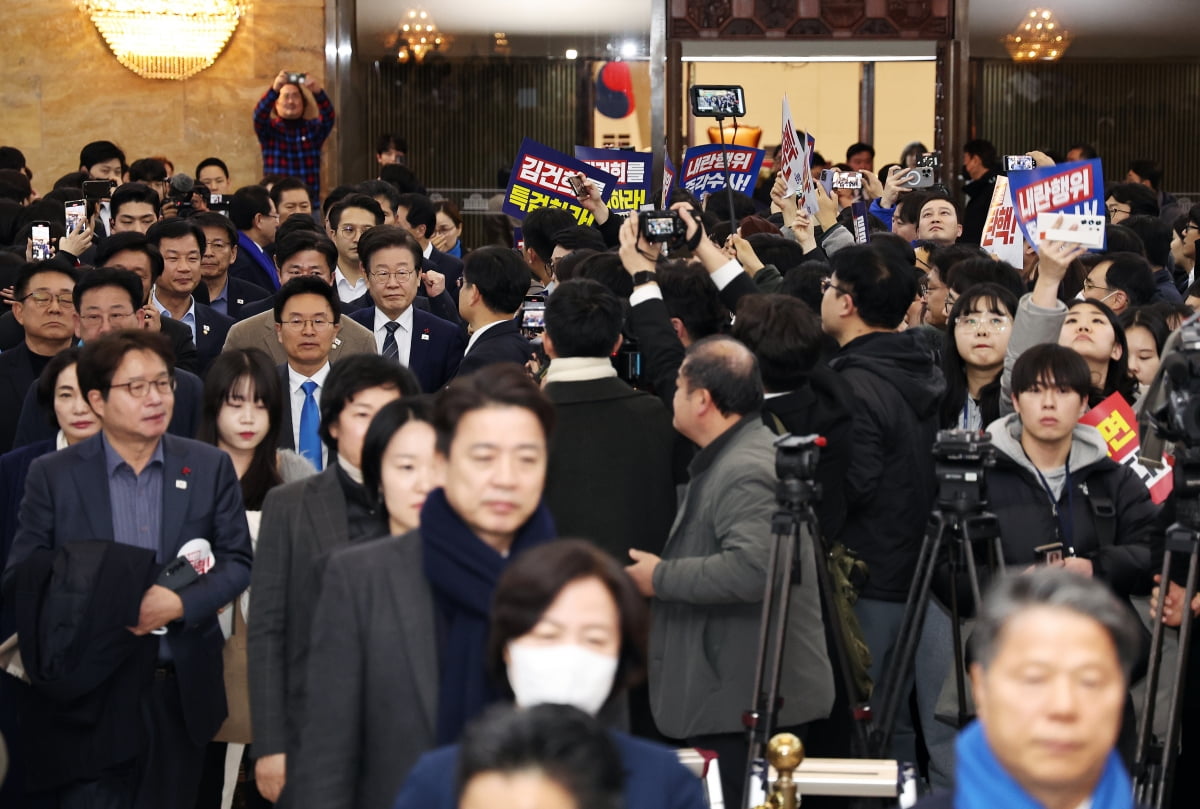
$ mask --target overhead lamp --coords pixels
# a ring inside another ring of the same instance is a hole
[[[1071,34],[1062,27],[1051,10],[1036,8],[1028,12],[1017,25],[1016,29],[1002,40],[1011,58],[1015,61],[1058,61],[1072,42]]]
[[[578,57],[578,50],[573,48],[567,48],[564,55],[567,60],[576,60]]]
[[[429,53],[439,51],[448,44],[448,38],[439,31],[431,16],[424,8],[409,8],[403,15],[388,46],[397,48],[397,61],[404,63],[423,61]]]
[[[240,0],[79,0],[79,5],[88,15],[118,61],[133,72],[145,78],[183,80],[213,65],[238,26],[241,17],[249,10],[249,4]]]

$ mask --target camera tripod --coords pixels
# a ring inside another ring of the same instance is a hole
[[[1186,678],[1189,649],[1194,622],[1191,605],[1197,590],[1200,552],[1200,448],[1189,447],[1177,451],[1174,472],[1174,491],[1177,519],[1167,530],[1160,583],[1160,597],[1154,604],[1156,619],[1153,627],[1144,706],[1139,721],[1134,769],[1136,798],[1139,804],[1156,809],[1162,809],[1171,796],[1177,747],[1180,739],[1184,682]],[[1160,743],[1153,740],[1153,723],[1156,705],[1156,694],[1161,672],[1161,656],[1163,637],[1162,608],[1168,589],[1175,553],[1187,556],[1187,574],[1179,634],[1179,653],[1168,705],[1166,732]]]
[[[992,460],[990,441],[986,435],[956,431],[942,431],[933,449],[938,462],[939,494],[918,557],[914,579],[909,591],[900,630],[893,647],[891,661],[873,701],[879,708],[871,711],[870,750],[874,757],[885,757],[892,737],[899,708],[907,703],[916,654],[929,601],[931,585],[945,548],[950,570],[949,604],[953,636],[955,680],[958,694],[958,719],[960,728],[969,719],[959,609],[959,572],[965,569],[974,608],[982,602],[975,548],[976,543],[988,541],[988,567],[998,573],[1003,571],[1004,563],[998,522],[994,514],[986,511],[983,470]]]
[[[782,700],[779,695],[792,586],[801,584],[797,556],[806,538],[813,550],[822,610],[831,625],[833,645],[831,656],[841,675],[847,695],[854,694],[854,684],[849,673],[847,646],[833,599],[833,589],[813,505],[820,497],[820,485],[814,480],[819,449],[826,441],[814,435],[801,437],[785,435],[776,440],[777,501],[779,508],[772,517],[771,554],[768,565],[754,683],[754,707],[743,713],[742,721],[748,733],[749,746],[743,791],[738,809],[749,806],[756,780],[766,795],[768,745],[774,733]],[[867,748],[865,729],[856,721],[857,744],[856,755],[864,755]]]

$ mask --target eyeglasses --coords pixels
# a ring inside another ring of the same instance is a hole
[[[360,235],[365,233],[373,227],[373,225],[366,225],[358,226],[347,224],[338,226],[337,230],[343,235],[348,237],[352,237],[357,234]]]
[[[74,309],[73,295],[65,293],[55,294],[42,290],[38,290],[30,293],[19,299],[20,302],[25,302],[31,300],[40,307],[44,308],[48,308],[53,300],[56,300],[62,308]]]
[[[287,328],[298,331],[310,324],[313,330],[318,331],[322,331],[332,326],[334,322],[321,318],[311,318],[307,319],[299,318],[293,318],[282,322],[282,325]]]
[[[162,395],[166,395],[174,391],[176,386],[175,377],[166,376],[151,380],[137,380],[124,383],[112,383],[109,388],[127,388],[130,395],[134,398],[145,398],[152,385]]]
[[[1096,290],[1115,291],[1110,288],[1096,284],[1089,278],[1085,277],[1083,284],[1083,288],[1088,291]]]
[[[955,330],[963,332],[977,332],[981,330],[991,333],[1002,333],[1008,329],[1011,324],[1011,320],[1008,316],[990,315],[992,316],[959,318],[955,324]]]
[[[831,280],[833,279],[827,277],[821,280],[821,290],[823,294],[832,288],[840,294],[852,296],[852,292],[837,285]]]
[[[376,279],[386,284],[390,282],[393,278],[399,282],[404,283],[410,280],[417,274],[417,270],[400,270],[396,271],[369,272],[371,278]]]
[[[1200,225],[1189,222],[1183,229],[1183,234],[1190,230],[1195,230],[1200,231]]]
[[[119,324],[134,316],[134,312],[130,311],[125,313],[115,312],[106,315],[101,313],[91,313],[80,316],[81,321],[92,327],[99,326],[106,322],[113,325]]]
[[[1107,211],[1110,217],[1117,213],[1121,213],[1128,214],[1132,213],[1132,208],[1124,208],[1116,206],[1107,206]]]
[[[952,298],[948,293],[943,304],[944,312],[948,315],[957,301],[957,297]]]

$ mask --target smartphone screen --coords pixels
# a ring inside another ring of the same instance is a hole
[[[48,222],[37,222],[32,225],[31,235],[32,243],[32,259],[35,261],[40,261],[52,258],[54,254],[53,248],[50,244],[50,227]]]
[[[82,199],[69,201],[65,203],[65,222],[68,235],[76,232],[81,229],[81,224],[86,221],[86,201]]]

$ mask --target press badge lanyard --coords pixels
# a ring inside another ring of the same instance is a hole
[[[1051,504],[1052,512],[1056,519],[1066,551],[1069,556],[1076,556],[1073,544],[1073,495],[1070,476],[1069,457],[1065,465],[1065,478],[1064,487],[1067,495],[1066,514],[1059,508],[1051,488],[1042,472],[1034,465],[1034,470]]]

